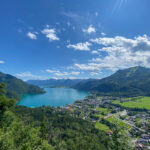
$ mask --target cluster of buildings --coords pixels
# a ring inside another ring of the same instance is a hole
[[[112,97],[106,97],[108,96],[102,97],[90,96],[85,99],[76,101],[74,104],[68,105],[64,107],[60,108],[60,111],[64,110],[69,111],[71,116],[78,117],[82,118],[82,119],[91,121],[95,123],[95,122],[100,121],[100,118],[98,117],[93,117],[95,116],[102,115],[103,117],[101,118],[105,119],[114,116],[118,119],[131,126],[128,132],[129,136],[133,139],[133,144],[135,145],[136,149],[145,150],[146,150],[150,149],[150,111],[144,111],[134,110],[126,108],[121,107],[123,106],[116,105],[111,102],[114,100],[120,100],[120,98]],[[101,114],[100,114],[98,108],[105,108],[109,110],[108,114],[101,112]]]

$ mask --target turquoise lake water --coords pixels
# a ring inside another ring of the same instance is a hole
[[[85,97],[89,95],[88,92],[75,90],[76,89],[66,88],[45,88],[46,93],[44,94],[40,94],[32,95],[27,94],[23,96],[22,97],[21,102],[17,105],[21,105],[29,107],[33,107],[48,106],[55,106],[53,107],[61,106],[65,106],[67,104],[71,104],[75,102],[76,100],[80,100],[85,98]]]

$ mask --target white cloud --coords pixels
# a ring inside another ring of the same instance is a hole
[[[129,51],[133,53],[137,52],[138,51],[150,51],[150,40],[148,36],[145,35],[143,36],[134,37],[133,39],[126,38],[121,36],[117,36],[113,38],[100,38],[92,39],[89,41],[105,46],[101,49],[108,52],[112,52],[114,51],[123,53],[121,52],[128,52],[126,51],[130,52]]]
[[[0,64],[4,64],[5,62],[1,60],[0,59]]]
[[[56,73],[60,71],[56,70],[47,69],[46,72],[51,73]]]
[[[101,72],[90,72],[90,75],[93,76],[100,76],[101,74]]]
[[[67,45],[67,48],[72,48],[76,50],[87,51],[91,50],[90,49],[90,47],[92,44],[88,42],[84,42],[86,43],[78,43],[74,45],[71,44]]]
[[[46,28],[50,28],[50,27],[47,23]]]
[[[36,40],[37,38],[36,33],[28,32],[27,35],[30,39]]]
[[[102,32],[101,33],[102,36],[106,36],[106,33]]]
[[[58,70],[55,70],[47,69],[46,72],[50,73],[56,76],[65,76],[76,75],[74,76],[80,75],[80,72],[76,72],[74,71],[70,72],[66,72],[62,71],[62,72]]]
[[[140,65],[141,66],[150,67],[150,39],[148,36],[144,35],[145,36],[141,36],[135,37],[132,39],[120,36],[117,36],[113,38],[104,38],[106,37],[101,38],[91,39],[90,41],[94,43],[100,44],[101,50],[99,50],[100,54],[101,52],[102,51],[106,53],[106,55],[102,57],[102,56],[89,60],[89,63],[85,64],[75,64],[74,67],[81,70],[87,70],[91,71],[96,72],[103,69],[108,69],[114,71],[119,70],[117,69],[122,69],[126,68]]]
[[[89,34],[97,32],[96,31],[96,29],[91,25],[87,28],[89,29],[83,29],[82,31]]]
[[[25,72],[17,74],[15,76],[24,80],[35,79],[44,80],[49,78],[41,76],[35,75],[34,75],[30,72]]]
[[[121,64],[120,63],[116,63],[118,62],[114,59],[112,58],[114,57],[107,57],[109,58],[102,60],[104,59],[97,59],[95,62],[93,59],[93,62],[85,64],[73,64],[75,65],[71,68],[77,69],[83,71],[95,72],[95,73],[99,72],[103,69],[107,69],[113,71],[115,71],[119,69],[120,68],[125,68],[125,66],[121,65],[123,66],[116,66]]]
[[[70,74],[67,72],[57,72],[55,73],[54,74],[54,75],[59,76],[68,76]]]
[[[34,75],[29,72],[25,72],[25,73],[16,74],[16,76],[21,77],[33,77]]]
[[[43,34],[47,36],[46,37],[50,40],[48,41],[56,41],[61,40],[57,37],[56,32],[54,28],[51,28],[50,30],[49,25],[46,26],[48,27],[43,30],[42,31]]]
[[[70,40],[65,41],[68,43],[70,43]]]
[[[90,53],[94,54],[97,54],[98,56],[99,52],[97,50],[94,50]]]
[[[148,36],[146,35],[142,36],[135,37],[132,39],[126,38],[121,36],[117,36],[113,38],[105,38],[107,37],[101,38],[92,39],[89,41],[106,46],[110,46],[109,45],[112,47],[121,47],[133,49],[139,49],[140,47],[140,50],[147,50],[147,47],[149,51],[150,49],[150,41]]]
[[[80,75],[80,72],[71,72],[71,75]]]
[[[91,72],[95,71],[99,71],[102,69],[100,68],[99,68],[98,64],[94,63],[89,63],[87,64],[74,64],[74,68],[76,68],[80,70],[87,71],[93,71]]]
[[[59,72],[61,71],[54,73],[54,75],[59,76],[65,76],[76,75],[74,76],[80,75],[80,72]]]

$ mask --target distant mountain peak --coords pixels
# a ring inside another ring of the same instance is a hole
[[[93,81],[84,83],[82,83],[78,86],[75,87],[80,90],[97,91],[103,93],[117,93],[116,95],[122,94],[128,96],[146,95],[150,95],[150,69],[140,66],[135,66],[137,67],[132,67],[127,69],[121,70],[119,70],[115,73],[110,76],[103,79],[101,79],[97,81]]]

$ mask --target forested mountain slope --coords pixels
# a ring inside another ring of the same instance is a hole
[[[16,98],[14,99],[20,100],[22,94],[33,94],[44,93],[43,89],[40,88],[40,87],[28,84],[25,82],[11,75],[2,73],[1,71],[0,73],[0,83],[5,83],[6,85],[6,95],[11,98]]]
[[[21,106],[15,106],[15,99],[8,99],[5,95],[3,88],[3,85],[0,84],[0,143],[0,149],[3,150],[126,150],[124,149],[133,150],[128,146],[128,142],[124,142],[124,140],[120,140],[122,136],[114,134],[119,132],[114,126],[114,133],[111,138],[109,135],[103,131],[99,130],[95,128],[94,123],[87,121],[83,120],[83,119],[71,116],[69,111],[63,111],[61,112],[55,108],[48,107],[32,108],[28,108]]]
[[[127,96],[146,95],[150,95],[150,70],[149,68],[139,67],[133,67],[126,69],[117,71],[117,72],[110,76],[106,78],[94,81],[91,81],[83,83],[82,82],[76,85],[74,88],[81,90],[96,91],[100,92],[107,95],[107,94],[111,94]]]

